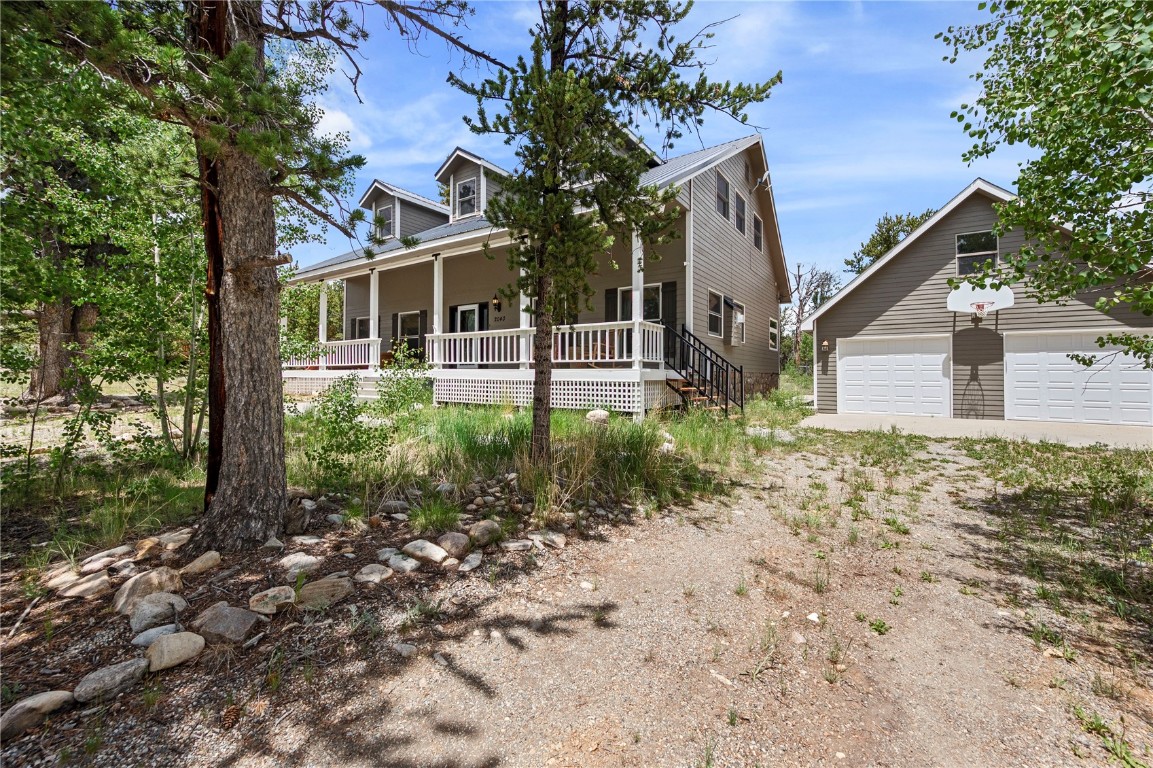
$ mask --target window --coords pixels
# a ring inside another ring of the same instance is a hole
[[[957,275],[966,275],[979,272],[987,262],[992,262],[992,266],[996,268],[998,249],[998,238],[992,231],[960,234],[956,235],[956,249]]]
[[[708,335],[719,337],[723,336],[723,309],[724,303],[722,294],[709,290],[708,293]]]
[[[779,325],[777,319],[769,319],[769,347],[771,351],[777,351],[779,348]]]
[[[410,350],[415,350],[421,348],[420,329],[420,311],[413,312],[401,313],[398,316],[398,330],[396,342],[398,345],[402,342],[406,344]]]
[[[477,212],[477,197],[476,180],[474,178],[457,183],[456,196],[457,212],[457,216],[460,217],[471,215]]]
[[[763,223],[760,217],[754,214],[753,219],[753,237],[754,245],[758,250],[763,252]]]
[[[375,215],[376,231],[377,237],[382,239],[394,236],[393,209],[393,205],[387,205],[377,209]]]
[[[734,197],[734,208],[736,229],[743,235],[746,230],[746,200],[739,194]]]
[[[719,214],[727,220],[729,216],[729,184],[725,178],[717,171],[716,178],[716,209]]]
[[[661,320],[662,296],[660,283],[643,286],[643,314],[642,319],[646,321],[658,322]],[[632,288],[631,286],[618,289],[618,319],[624,321],[633,319],[632,308]]]
[[[746,323],[745,316],[745,308],[743,304],[733,302],[733,329],[732,340],[734,344],[744,344],[746,339],[745,334]]]
[[[350,318],[349,339],[362,339],[369,338],[369,334],[370,326],[368,317]]]

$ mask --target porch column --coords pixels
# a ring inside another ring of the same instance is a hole
[[[381,361],[379,335],[379,282],[375,275],[375,269],[370,267],[369,272],[370,285],[369,298],[370,323],[369,328],[370,349],[370,367],[378,367]],[[375,354],[371,351],[375,346]]]
[[[633,341],[632,348],[633,368],[638,369],[642,368],[642,347],[641,324],[643,320],[643,261],[644,257],[643,248],[639,236],[633,231],[632,238],[632,252],[631,267],[632,281]]]
[[[319,342],[322,346],[319,355],[319,366],[322,370],[326,368],[327,358],[327,350],[322,347],[328,340],[327,317],[328,306],[327,297],[327,283],[323,278],[320,282],[319,304],[318,333]]]
[[[523,330],[532,328],[533,316],[526,308],[529,304],[529,298],[523,291],[518,294],[519,328]],[[532,355],[532,338],[530,334],[522,333],[519,339],[520,368],[525,369],[530,368]],[[520,274],[522,280],[527,271],[522,268]]]
[[[444,333],[444,327],[442,323],[443,303],[443,258],[441,254],[433,254],[433,290],[432,329],[434,334]],[[426,357],[428,362],[434,364],[439,363],[440,339],[430,345],[425,341]]]

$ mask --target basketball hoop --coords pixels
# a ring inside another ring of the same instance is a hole
[[[973,314],[978,318],[984,318],[989,310],[994,306],[995,302],[991,301],[977,301],[970,304]]]

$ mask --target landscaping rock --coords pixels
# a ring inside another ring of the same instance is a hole
[[[458,567],[456,571],[466,573],[471,571],[480,566],[483,558],[481,552],[474,552],[465,557],[464,559]]]
[[[399,550],[391,547],[387,547],[378,550],[376,554],[377,559],[381,561],[386,561],[396,554]]]
[[[326,516],[326,521],[331,524],[339,527],[344,525],[344,519],[343,515],[337,514],[331,514]]]
[[[481,520],[471,526],[468,532],[469,536],[477,547],[482,548],[501,538],[503,532],[499,524],[492,520]]]
[[[315,571],[321,565],[321,558],[301,552],[296,552],[283,557],[277,564],[285,570],[289,579],[294,580],[298,573],[310,573]]]
[[[146,648],[150,646],[155,640],[162,636],[173,634],[181,630],[178,624],[170,624],[152,628],[142,632],[132,639],[131,643],[136,646]]]
[[[390,515],[390,518],[399,522],[407,522],[409,519],[409,515],[405,513],[397,513]]]
[[[285,544],[275,537],[270,537],[262,546],[263,549],[283,549]]]
[[[316,511],[318,507],[318,502],[307,498],[302,498],[300,501],[300,507],[305,511],[309,513]]]
[[[167,592],[158,592],[146,596],[137,602],[130,616],[130,626],[133,632],[139,632],[174,621],[177,613],[188,608],[188,604],[181,596]]]
[[[471,540],[468,535],[457,532],[451,532],[443,535],[437,540],[437,544],[448,553],[448,555],[454,558],[462,558],[467,555],[471,547]]]
[[[160,536],[158,540],[165,550],[171,551],[179,549],[192,538],[193,532],[190,528],[184,530]]]
[[[28,730],[37,726],[50,714],[73,703],[74,697],[70,691],[49,691],[30,696],[9,706],[0,719],[0,740],[7,741],[23,734]]]
[[[566,546],[567,540],[566,536],[558,532],[550,531],[545,531],[543,537],[543,543],[547,546],[557,549],[562,549]]]
[[[448,557],[440,563],[442,570],[449,571],[456,571],[460,563],[460,561],[456,558],[452,557]]]
[[[198,634],[191,632],[181,632],[162,636],[156,639],[146,650],[145,654],[151,673],[171,668],[196,658],[203,650],[206,644],[205,638]]]
[[[257,622],[262,620],[262,616],[257,612],[237,607],[233,607],[222,601],[215,604],[204,611],[192,622],[192,627],[198,631],[207,642],[236,645],[243,642]]]
[[[111,590],[111,582],[107,571],[104,570],[78,579],[67,586],[59,590],[58,595],[65,598],[80,598],[91,599]]]
[[[110,699],[131,688],[140,681],[149,667],[148,659],[137,658],[94,671],[80,680],[73,693],[76,701],[84,703],[100,699]]]
[[[404,658],[408,658],[414,655],[418,650],[417,646],[405,643],[398,643],[393,646],[393,649]]]
[[[249,600],[249,609],[255,612],[267,615],[273,615],[283,608],[294,604],[296,600],[296,593],[294,588],[290,586],[277,586],[253,595]]]
[[[390,557],[387,564],[393,571],[401,573],[410,573],[420,568],[421,562],[398,552]]]
[[[312,512],[303,506],[303,500],[297,500],[289,503],[285,514],[284,523],[285,533],[289,535],[295,535],[305,533],[311,522]]]
[[[504,541],[500,543],[500,548],[505,551],[511,552],[516,551],[526,551],[533,548],[533,544],[532,540],[525,539],[523,540],[516,540]]]
[[[450,496],[456,493],[456,487],[454,484],[447,482],[441,482],[436,486],[435,491],[438,494],[444,496]]]
[[[447,558],[449,554],[443,548],[424,539],[418,539],[405,545],[402,550],[405,554],[420,561],[435,564],[439,564]]]
[[[183,575],[195,575],[200,574],[215,568],[221,563],[221,556],[219,552],[215,551],[207,551],[182,568],[180,572]]]
[[[289,542],[295,546],[309,546],[322,543],[323,541],[322,537],[307,535],[300,536],[294,536],[290,538]]]
[[[312,499],[312,494],[307,489],[296,486],[289,486],[286,493],[287,499],[291,502],[298,502],[305,499]]]
[[[353,577],[356,582],[375,584],[387,579],[393,575],[393,571],[386,566],[374,563],[365,566]]]
[[[115,595],[112,606],[113,610],[121,614],[130,615],[139,601],[148,595],[158,592],[180,592],[183,587],[180,574],[172,568],[162,566],[139,574],[132,577],[122,585]]]
[[[600,425],[607,425],[610,415],[608,411],[603,409],[595,409],[586,413],[586,420],[592,423]]]
[[[134,548],[130,545],[122,545],[117,547],[100,552],[90,556],[81,561],[80,565],[83,567],[95,561],[107,558],[112,558],[118,560],[134,552]]]
[[[157,537],[148,537],[136,543],[135,548],[135,559],[146,559],[158,555],[164,548],[160,541]]]
[[[387,500],[381,503],[377,513],[384,515],[390,515],[400,513],[405,514],[410,511],[410,506],[407,502],[400,500]]]
[[[328,578],[306,584],[302,587],[297,598],[297,605],[307,610],[322,610],[346,597],[353,592],[353,585],[351,579],[343,578]]]

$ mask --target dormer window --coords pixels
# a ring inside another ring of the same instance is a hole
[[[464,181],[458,182],[456,186],[456,213],[457,217],[463,217],[471,215],[477,212],[477,188],[476,179],[472,178]]]
[[[394,218],[392,205],[387,205],[377,209],[375,214],[376,234],[379,239],[386,239],[394,236]]]

